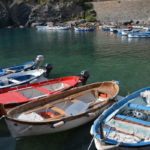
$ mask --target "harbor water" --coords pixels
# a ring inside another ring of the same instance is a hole
[[[38,31],[34,29],[0,29],[0,63],[1,67],[16,64],[20,64],[25,62],[30,61],[35,59],[37,55],[44,55],[44,63],[51,63],[53,66],[50,76],[50,78],[57,78],[67,76],[79,75],[82,70],[88,70],[90,74],[90,78],[88,79],[88,83],[98,82],[101,81],[116,80],[120,82],[120,90],[119,95],[125,96],[129,94],[134,91],[144,87],[150,86],[150,39],[139,39],[137,38],[133,39],[129,39],[126,37],[121,37],[116,34],[112,34],[100,31],[88,32],[61,31]],[[90,135],[90,129],[92,122],[77,128],[64,132],[54,134],[50,135],[51,134],[30,137],[20,140],[16,142],[16,150],[87,150],[92,138]],[[0,137],[5,137],[10,135],[5,124],[3,120],[0,120]],[[94,143],[90,148],[90,150],[95,150]]]

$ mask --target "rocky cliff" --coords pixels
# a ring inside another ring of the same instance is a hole
[[[97,0],[97,2],[92,2],[93,6],[93,10],[88,11],[84,8],[73,1],[65,2],[68,0],[63,0],[63,2],[58,1],[42,3],[42,4],[37,3],[33,0],[27,2],[24,0],[16,0],[12,2],[10,1],[12,0],[0,0],[0,27],[6,27],[10,26],[17,27],[23,27],[21,26],[29,27],[37,25],[43,25],[49,22],[57,23],[61,23],[77,19],[87,18],[86,17],[85,15],[88,15],[87,20],[92,20],[94,19],[90,16],[95,16],[96,13],[97,15],[97,20],[101,21],[102,22],[123,22],[133,20],[134,22],[138,22],[138,21],[142,23],[148,22],[150,25],[150,0]]]
[[[48,22],[63,22],[71,20],[73,18],[82,18],[83,16],[83,11],[82,7],[73,2],[49,2],[40,4],[34,3],[36,2],[31,2],[17,1],[12,3],[8,3],[1,1],[0,4],[0,27],[13,26],[17,26],[15,27],[22,26],[27,26],[25,27],[32,26],[41,24],[45,24]]]

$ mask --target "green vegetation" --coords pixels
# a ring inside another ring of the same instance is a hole
[[[96,21],[96,18],[94,16],[90,15],[88,16],[86,16],[85,20],[88,22],[92,22]]]

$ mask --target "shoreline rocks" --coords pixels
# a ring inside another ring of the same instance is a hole
[[[83,18],[84,12],[83,8],[75,3],[73,2],[48,2],[41,4],[39,4],[32,2],[16,1],[11,4],[4,4],[4,2],[0,2],[0,27],[5,27],[9,26],[16,27],[22,26],[25,27],[33,27],[36,25],[43,25],[47,23],[47,22],[60,23],[66,22],[71,20],[74,18]]]

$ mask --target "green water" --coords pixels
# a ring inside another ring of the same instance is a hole
[[[120,81],[120,95],[124,96],[134,91],[147,86],[150,86],[150,78],[149,80],[150,72],[150,39],[134,39],[130,40],[125,37],[120,37],[115,34],[107,34],[100,31],[81,33],[70,31],[56,32],[52,32],[38,31],[31,29],[9,29],[4,30],[0,30],[0,66],[4,66],[21,63],[35,59],[36,56],[42,54],[45,58],[44,63],[49,63],[53,64],[53,69],[51,73],[50,78],[56,78],[66,76],[78,75],[82,70],[88,70],[90,74],[89,83],[100,81],[115,80]],[[51,135],[46,135],[30,137],[26,139],[17,142],[16,146],[16,150],[87,150],[92,138],[89,133],[92,122],[88,124],[80,127],[69,131]],[[0,122],[0,136],[7,136],[7,131],[4,122]],[[90,150],[94,150],[94,144]]]

